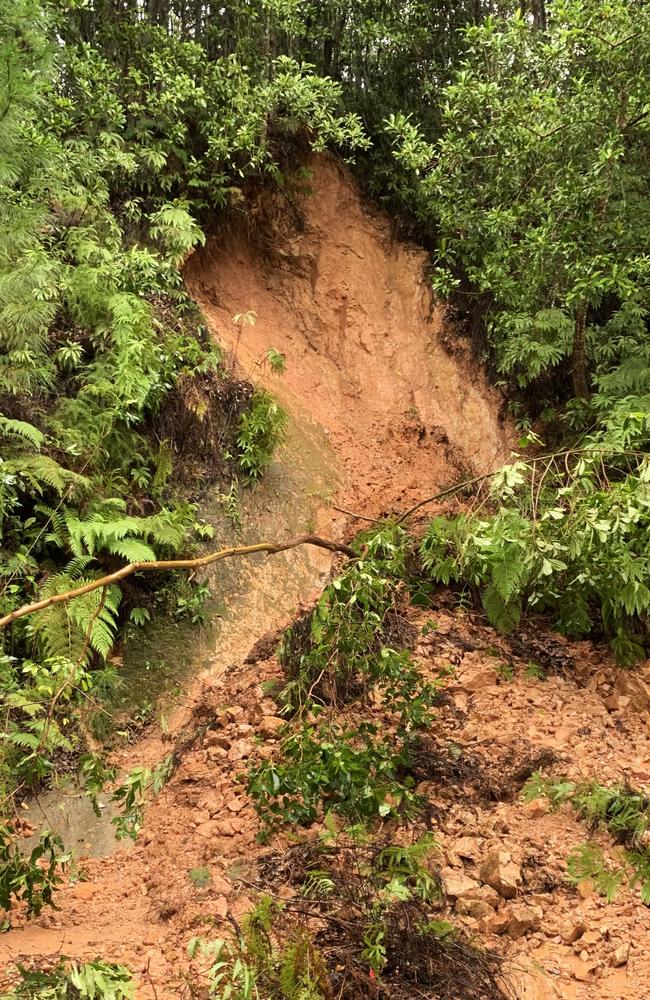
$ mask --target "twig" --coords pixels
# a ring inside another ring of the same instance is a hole
[[[228,548],[192,559],[158,560],[130,563],[114,572],[74,589],[53,595],[47,598],[19,608],[0,618],[0,629],[5,627],[18,619],[45,609],[55,604],[64,603],[93,591],[102,587],[106,588],[136,572],[161,570],[194,569],[207,566],[226,558],[264,552],[274,554],[303,545],[312,545],[333,552],[339,552],[351,558],[358,558],[358,554],[350,546],[314,535],[305,534],[284,542],[275,543],[263,542],[251,545]]]
[[[380,523],[382,519],[367,516],[340,506],[332,504],[332,509],[358,519],[371,523]]]

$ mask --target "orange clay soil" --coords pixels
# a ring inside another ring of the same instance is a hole
[[[571,646],[531,625],[518,646],[496,636],[480,618],[454,609],[443,602],[430,610],[406,609],[415,634],[414,653],[427,675],[445,678],[446,694],[429,737],[433,750],[419,787],[430,799],[440,849],[434,861],[445,883],[450,916],[479,942],[505,955],[510,991],[521,1000],[646,1000],[650,995],[650,919],[636,892],[626,890],[609,906],[585,883],[573,889],[564,880],[567,853],[589,835],[568,805],[551,814],[544,799],[523,805],[519,790],[535,767],[576,780],[629,781],[636,787],[650,788],[650,669],[617,671],[608,653],[587,643]],[[224,233],[190,261],[187,283],[203,307],[215,336],[235,354],[241,367],[278,393],[298,428],[324,427],[340,465],[342,487],[334,502],[372,516],[401,509],[465,475],[485,472],[508,454],[508,434],[499,417],[500,405],[427,289],[423,252],[395,242],[383,215],[365,208],[348,174],[328,158],[313,162],[313,197],[261,205],[255,234]],[[163,737],[154,727],[115,758],[125,770],[140,763],[154,763],[176,748],[180,766],[149,808],[138,841],[105,857],[80,859],[75,877],[57,895],[58,908],[26,923],[19,908],[11,913],[12,929],[0,937],[2,961],[104,957],[132,968],[141,1000],[189,997],[187,942],[196,933],[218,936],[249,908],[253,885],[260,883],[260,858],[290,844],[286,832],[262,848],[255,843],[258,821],[238,776],[248,761],[276,753],[279,719],[261,684],[281,674],[270,643],[248,663],[231,651],[252,647],[263,629],[253,615],[248,645],[239,620],[237,643],[222,639],[230,657],[214,652]],[[276,377],[257,363],[271,346],[287,354],[287,375]],[[350,525],[322,505],[318,530],[350,534]],[[280,609],[287,607],[279,561],[272,577]],[[207,866],[210,884],[198,888],[188,872]],[[254,310],[257,324],[238,327],[233,315]],[[608,834],[594,835],[609,857],[617,850]],[[531,659],[546,669],[543,681],[525,668]],[[438,630],[421,629],[432,618]]]

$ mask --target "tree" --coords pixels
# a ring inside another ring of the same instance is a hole
[[[611,329],[635,308],[646,312],[650,293],[650,260],[647,249],[650,203],[648,160],[650,69],[650,8],[620,0],[557,0],[550,9],[548,31],[539,31],[534,21],[520,14],[507,19],[489,18],[465,31],[469,49],[466,61],[442,97],[442,134],[431,142],[412,119],[396,115],[388,121],[398,161],[416,174],[419,215],[438,231],[436,288],[448,293],[463,272],[475,288],[489,297],[491,338],[500,370],[515,374],[521,386],[559,366],[570,367],[573,395],[585,399],[590,393],[590,379],[609,372],[628,355],[610,356]]]

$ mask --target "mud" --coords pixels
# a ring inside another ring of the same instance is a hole
[[[468,472],[484,472],[508,454],[509,434],[500,417],[500,401],[475,369],[444,311],[429,298],[423,252],[393,242],[388,219],[364,206],[346,172],[330,159],[313,163],[313,196],[271,222],[265,209],[256,233],[225,232],[188,266],[188,283],[206,310],[214,335],[229,347],[239,366],[278,393],[293,418],[290,439],[266,482],[253,496],[257,514],[243,519],[245,540],[306,529],[305,518],[323,533],[349,534],[357,524],[332,509],[346,506],[370,517],[407,506]],[[535,767],[575,780],[630,781],[636,788],[650,789],[650,668],[626,674],[616,669],[608,653],[587,643],[571,646],[536,629],[510,644],[448,600],[429,610],[405,609],[424,672],[445,685],[417,788],[427,796],[439,850],[436,860],[452,917],[472,940],[502,956],[502,993],[523,1000],[647,1000],[650,965],[649,915],[636,890],[626,890],[609,906],[589,885],[569,886],[566,880],[566,855],[590,835],[570,807],[552,813],[543,801],[523,804],[520,785]],[[294,878],[290,862],[296,851],[296,831],[285,831],[264,849],[255,843],[259,825],[239,777],[247,760],[273,754],[277,710],[267,691],[282,676],[269,635],[307,608],[331,569],[321,552],[296,551],[230,568],[214,582],[223,615],[194,651],[179,637],[170,654],[183,669],[184,694],[167,711],[164,733],[156,726],[114,755],[122,769],[161,761],[171,747],[182,747],[178,769],[149,809],[136,845],[100,858],[86,857],[85,841],[58,899],[60,908],[27,923],[19,908],[11,914],[12,929],[0,937],[0,956],[4,962],[62,954],[81,959],[104,958],[124,962],[135,971],[138,1000],[189,999],[187,941],[195,934],[219,936],[245,913],[265,863],[278,893],[285,893]],[[496,851],[505,869],[514,871],[513,895],[499,895],[486,881],[486,864]],[[287,375],[274,377],[260,361],[271,346],[287,354]],[[239,331],[233,315],[254,309],[258,322]],[[609,834],[593,834],[609,858],[618,850]],[[528,670],[529,661],[545,657],[546,679]],[[208,881],[199,886],[190,872],[207,868]],[[318,824],[306,832],[307,842],[321,832]]]

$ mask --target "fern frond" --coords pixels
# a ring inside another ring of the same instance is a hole
[[[505,634],[509,634],[518,626],[521,616],[521,603],[515,600],[508,602],[504,600],[501,594],[494,585],[488,585],[482,595],[482,603],[490,624],[499,631]]]
[[[15,419],[11,419],[0,414],[0,431],[3,435],[16,437],[31,444],[38,451],[41,447],[45,439],[45,435],[33,425],[27,422]]]
[[[125,538],[107,541],[104,543],[103,548],[110,553],[119,555],[129,563],[134,562],[147,562],[156,560],[156,554],[150,546],[141,540],[132,538]]]

